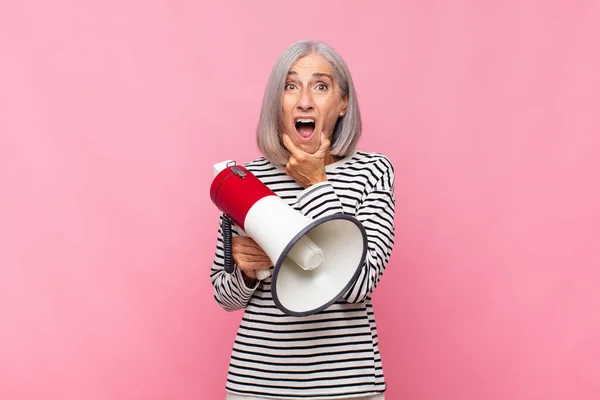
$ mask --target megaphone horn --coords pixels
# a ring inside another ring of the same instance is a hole
[[[213,165],[213,180],[210,190],[211,201],[225,214],[223,227],[225,255],[225,269],[229,274],[234,271],[231,249],[231,223],[235,223],[248,236],[255,240],[271,260],[274,267],[271,282],[271,293],[276,306],[287,315],[304,316],[319,312],[333,304],[349,290],[358,277],[366,255],[367,239],[364,227],[355,217],[340,213],[312,220],[288,205],[247,169],[230,160]],[[268,270],[257,270],[257,278],[263,280],[271,276]]]

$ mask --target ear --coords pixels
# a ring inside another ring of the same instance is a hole
[[[347,94],[342,97],[342,101],[340,111],[340,113],[346,114],[348,109],[348,94]]]

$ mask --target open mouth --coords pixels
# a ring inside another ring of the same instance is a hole
[[[306,139],[310,138],[313,134],[315,130],[316,125],[314,119],[306,118],[297,119],[295,125],[296,131],[300,137]]]

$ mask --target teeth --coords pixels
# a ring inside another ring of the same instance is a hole
[[[298,119],[297,122],[304,123],[314,123],[316,122],[312,119]]]

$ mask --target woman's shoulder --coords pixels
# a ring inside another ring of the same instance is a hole
[[[356,167],[361,166],[365,168],[378,170],[382,172],[394,172],[394,167],[389,157],[382,153],[378,152],[371,152],[363,151],[359,149],[355,153],[348,164],[349,165],[353,165]]]
[[[263,156],[262,156],[253,160],[245,162],[242,166],[252,173],[271,172],[275,171],[277,169],[274,164],[273,164]]]
[[[340,168],[339,173],[352,178],[361,176],[370,185],[375,185],[372,187],[381,190],[394,190],[395,175],[394,171],[394,167],[389,157],[382,153],[378,152],[370,152],[357,150],[348,162],[344,166]]]

